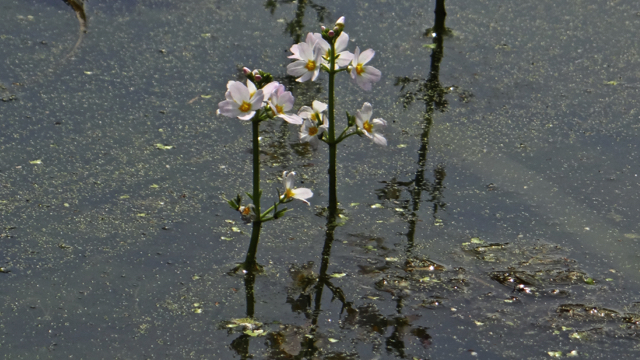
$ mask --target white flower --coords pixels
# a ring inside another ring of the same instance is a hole
[[[284,171],[283,176],[283,183],[285,188],[285,192],[282,196],[283,200],[287,200],[293,198],[300,200],[308,204],[310,203],[306,199],[310,198],[314,195],[311,190],[307,188],[300,188],[294,189],[293,187],[296,173]]]
[[[301,107],[298,113],[299,116],[303,118],[312,120],[316,122],[324,122],[323,117],[326,117],[326,112],[328,108],[328,105],[319,101],[314,100],[312,104],[312,108],[305,106]]]
[[[346,67],[353,60],[354,54],[350,52],[344,50],[348,47],[349,38],[348,34],[343,31],[336,40],[335,46],[335,50],[337,55],[336,64],[336,68]],[[330,44],[323,39],[321,33],[315,33],[314,36],[319,39],[318,44],[323,51],[323,57],[325,61],[324,63],[328,65],[329,58],[330,54]]]
[[[356,114],[356,123],[357,125],[367,137],[371,138],[374,142],[374,143],[385,146],[387,145],[387,141],[382,135],[377,132],[379,128],[384,128],[387,124],[386,120],[380,119],[375,119],[371,120],[372,112],[372,107],[370,103],[364,102],[362,109],[358,110]]]
[[[292,55],[288,56],[288,58],[297,60],[301,60],[299,47],[300,43],[291,46],[290,50],[292,53]],[[312,48],[316,46],[317,39],[313,33],[308,33],[304,42]]]
[[[299,138],[301,142],[309,142],[312,147],[316,148],[320,140],[320,135],[328,130],[328,125],[327,118],[325,115],[323,118],[323,125],[319,126],[317,122],[307,119],[305,119],[299,133]]]
[[[297,82],[303,82],[309,80],[315,81],[319,74],[322,62],[322,53],[316,44],[312,45],[306,43],[299,43],[294,54],[298,60],[292,63],[287,66],[287,74],[298,77]]]
[[[375,51],[371,49],[366,50],[361,53],[357,46],[350,67],[351,76],[361,88],[367,91],[371,90],[371,84],[380,80],[381,76],[381,72],[377,69],[371,66],[364,66],[375,56]]]
[[[269,89],[270,95],[268,102],[271,108],[274,112],[277,117],[279,117],[292,124],[296,124],[297,125],[302,124],[303,119],[294,114],[285,114],[285,111],[289,111],[293,106],[294,102],[294,98],[291,92],[285,90],[284,85],[276,83],[277,84],[273,89]],[[263,89],[266,89],[271,83],[266,85]]]
[[[267,101],[269,100],[273,92],[281,85],[278,81],[273,81],[263,86],[262,90],[264,95],[264,100]]]
[[[227,86],[228,90],[225,94],[226,100],[219,103],[218,115],[219,114],[229,117],[237,117],[242,120],[250,120],[254,115],[256,111],[262,107],[262,103],[264,98],[262,90],[257,90],[255,86],[251,81],[247,80],[247,87],[238,81],[229,81]]]
[[[347,67],[353,58],[353,53],[344,50],[348,47],[349,35],[343,32],[336,40],[335,49],[338,56],[336,60],[336,68]],[[330,44],[322,38],[322,34],[318,33],[308,33],[305,42],[310,47],[320,47],[323,59],[322,63],[328,66],[330,53]],[[299,44],[295,44],[289,49],[293,54],[288,57],[293,59],[302,60],[299,48]]]

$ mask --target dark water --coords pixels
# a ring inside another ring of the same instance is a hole
[[[278,358],[367,359],[542,359],[554,356],[603,359],[638,358],[639,199],[638,104],[639,77],[637,29],[640,25],[640,7],[635,1],[528,1],[446,1],[446,36],[433,38],[435,2],[404,1],[189,1],[87,1],[87,33],[82,32],[75,11],[63,1],[0,0],[0,282],[0,354],[7,359],[182,359]],[[286,77],[287,51],[297,38],[344,15],[353,48],[377,50],[372,64],[382,71],[383,79],[366,94],[345,77],[338,77],[338,116],[372,102],[375,116],[387,119],[387,148],[355,136],[338,147],[338,193],[345,223],[336,229],[327,273],[336,275],[325,283],[318,283],[326,226],[322,208],[327,202],[326,148],[313,149],[297,142],[297,127],[274,121],[262,126],[264,193],[274,197],[282,172],[295,170],[315,193],[310,206],[296,203],[284,219],[264,225],[258,256],[266,271],[255,279],[255,318],[264,336],[247,336],[245,325],[228,327],[247,315],[244,277],[226,273],[244,258],[251,230],[223,200],[251,189],[250,125],[214,115],[229,79],[241,79],[241,66],[267,70],[292,88],[299,106],[326,99],[326,76],[315,83],[296,84]]]

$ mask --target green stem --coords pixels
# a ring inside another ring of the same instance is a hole
[[[250,272],[254,272],[259,270],[256,260],[257,250],[262,223],[261,221],[254,221],[252,225],[252,233],[250,245],[245,259],[244,265],[244,269]]]
[[[336,161],[337,145],[335,135],[335,120],[334,116],[335,104],[335,96],[334,92],[335,84],[335,59],[335,39],[330,42],[331,48],[329,70],[329,77],[328,102],[329,132],[328,136],[329,138],[327,142],[329,146],[329,167],[328,171],[329,177],[329,211],[335,213],[337,210],[337,192]]]
[[[259,118],[257,113],[252,120],[252,137],[253,139],[252,143],[253,147],[253,202],[255,209],[255,214],[261,214],[260,207],[260,199],[261,195],[260,186],[260,174],[259,155],[260,151],[259,146]]]
[[[256,257],[261,227],[260,210],[260,199],[261,195],[260,186],[259,146],[259,113],[252,118],[252,122],[253,166],[253,198],[254,210],[257,218],[253,223],[251,242],[245,260],[245,269],[249,271],[256,269]]]

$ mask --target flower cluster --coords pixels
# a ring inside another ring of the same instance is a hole
[[[257,112],[264,109],[267,116],[272,117],[279,117],[292,124],[302,124],[302,119],[294,115],[285,113],[293,108],[294,98],[291,92],[286,90],[284,86],[276,81],[269,82],[260,89],[249,79],[247,79],[246,86],[242,83],[237,81],[229,81],[227,85],[227,91],[225,95],[226,100],[219,103],[217,113],[224,116],[231,117],[236,117],[241,120],[249,120],[253,119]],[[251,72],[245,68],[245,74],[249,73],[253,75],[254,80],[258,81],[262,80],[262,76]]]
[[[336,22],[334,29],[327,31],[323,26],[323,33],[308,33],[304,42],[292,45],[290,49],[292,53],[289,58],[296,60],[287,66],[287,74],[297,77],[297,82],[303,82],[308,80],[315,81],[319,74],[320,69],[333,70],[328,68],[331,56],[331,44],[324,37],[325,33],[330,39],[337,35],[335,41],[335,63],[336,69],[346,68],[350,73],[352,79],[363,89],[367,91],[371,90],[371,85],[381,79],[381,72],[374,67],[366,65],[375,56],[375,51],[371,49],[366,50],[361,53],[357,46],[354,54],[346,50],[349,42],[349,35],[341,30],[344,28],[344,16]]]

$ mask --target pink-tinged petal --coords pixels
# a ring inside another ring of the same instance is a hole
[[[290,75],[297,77],[301,76],[307,73],[308,73],[308,71],[306,67],[307,63],[307,62],[303,60],[299,60],[287,65],[287,74]]]
[[[233,100],[239,104],[242,104],[243,100],[249,102],[250,98],[250,94],[248,88],[240,82],[229,83],[229,91]]]
[[[348,33],[342,32],[338,38],[337,37],[335,45],[336,53],[339,53],[346,49],[348,45],[349,39]]]
[[[362,77],[364,76],[357,76],[355,79],[356,82],[362,89],[366,91],[370,91],[372,87],[371,85],[372,83],[367,80]]]
[[[251,110],[256,110],[262,107],[262,103],[264,99],[262,89],[258,90],[257,91],[251,99],[250,101],[251,105]]]
[[[288,111],[292,109],[294,104],[295,100],[292,94],[292,93],[287,91],[282,94],[278,97],[279,104],[282,106],[284,111]]]
[[[385,146],[387,145],[387,141],[382,135],[375,133],[377,134],[373,134],[372,138],[374,143],[380,145]]]
[[[365,65],[363,74],[361,76],[365,78],[367,81],[374,82],[378,82],[381,78],[381,72],[377,69],[371,66],[366,66]]]
[[[363,122],[366,121],[370,120],[372,115],[373,110],[371,104],[367,102],[365,102],[362,107],[358,112],[360,115]]]
[[[374,56],[375,55],[375,51],[372,49],[368,49],[364,51],[357,57],[357,62],[360,64],[365,64],[369,62]]]
[[[321,34],[309,32],[306,36],[305,40],[305,44],[306,43],[310,45],[314,45],[319,37],[316,35],[320,35],[320,38],[322,38]]]
[[[354,56],[352,62],[353,67],[356,67],[358,63],[358,59],[360,55],[360,51],[358,46],[357,45],[354,54]]]
[[[354,81],[358,76],[357,71],[356,72],[356,68],[355,66],[352,66],[352,68],[350,72],[351,77]],[[352,64],[353,65],[353,61]]]
[[[313,72],[306,72],[306,73],[297,79],[295,80],[298,82],[304,82],[310,79],[311,79],[314,74]]]
[[[256,93],[257,89],[254,83],[247,79],[247,87],[251,96]]]
[[[315,41],[315,46],[319,47],[322,51],[322,54],[324,54],[330,49],[330,45],[327,41],[323,39],[321,34],[319,33],[314,33],[313,36]],[[306,41],[311,45],[314,44],[313,42]]]
[[[336,63],[339,67],[345,67],[349,65],[352,61],[354,55],[351,53],[347,51],[343,51],[343,52],[338,53],[339,58],[338,56]]]
[[[264,96],[265,100],[271,97],[271,94],[275,92],[281,85],[284,90],[284,86],[279,83],[276,81],[272,81],[263,87],[262,89]]]
[[[310,203],[305,199],[307,199],[313,197],[313,193],[310,189],[306,188],[298,188],[292,190],[293,196],[294,198],[302,201],[308,204]]]
[[[230,91],[226,91],[228,92],[225,92],[225,99],[228,100],[233,101],[233,99],[231,95]]]
[[[256,112],[254,111],[252,111],[243,116],[238,116],[238,119],[243,120],[251,120],[251,119],[255,114]]]
[[[218,110],[219,114],[224,116],[231,117],[235,117],[241,114],[241,113],[236,102],[232,100],[226,100],[224,101],[223,101],[218,104],[219,108]]]
[[[297,115],[293,114],[280,114],[276,116],[279,117],[283,119],[289,123],[292,124],[298,125],[303,123],[303,119]]]
[[[237,81],[230,80],[229,82],[228,80],[227,87],[228,92],[230,88],[233,83],[240,83]]]
[[[290,50],[292,54],[293,55],[288,56],[288,58],[295,59],[300,59],[299,52],[299,47],[298,49],[299,44],[295,44],[291,46]]]
[[[304,43],[300,43],[299,48],[300,52],[300,56],[303,61],[305,61],[305,65],[307,60],[313,60],[315,56],[314,51],[314,47],[312,47],[308,44]]]

